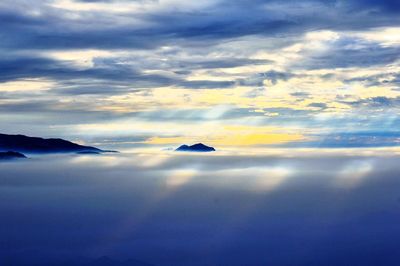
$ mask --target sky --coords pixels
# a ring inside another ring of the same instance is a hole
[[[1,0],[0,5],[0,125],[2,133],[49,137],[62,137],[82,143],[96,144],[105,147],[118,145],[167,147],[201,142],[221,148],[228,147],[370,147],[397,146],[400,141],[399,123],[400,85],[400,3],[395,0],[295,0],[205,0],[201,1],[159,0]]]

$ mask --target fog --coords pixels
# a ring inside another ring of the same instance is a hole
[[[33,156],[26,160],[0,162],[0,265],[116,265],[351,265],[399,265],[398,244],[400,237],[400,174],[399,157],[393,153],[374,156],[330,153],[280,154],[239,155],[224,153],[204,154],[164,152],[128,153],[101,155],[75,155]]]

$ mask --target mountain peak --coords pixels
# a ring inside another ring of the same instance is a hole
[[[205,145],[201,143],[198,143],[190,146],[185,144],[183,145],[182,145],[175,150],[177,151],[181,151],[198,152],[210,152],[215,151],[215,148]]]

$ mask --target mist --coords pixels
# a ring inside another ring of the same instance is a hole
[[[239,155],[224,153],[201,155],[190,153],[159,152],[155,153],[130,153],[95,155],[56,155],[32,156],[27,160],[0,162],[0,265],[101,265],[99,257],[113,265],[366,265],[399,265],[398,249],[400,208],[399,158],[395,153],[375,156],[332,154],[307,154],[303,156],[284,154]]]

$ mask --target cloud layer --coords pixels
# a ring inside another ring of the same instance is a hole
[[[382,151],[382,156],[370,156],[370,150],[363,155],[358,151],[307,153],[298,150],[295,158],[293,149],[281,154],[264,154],[242,155],[218,152],[212,155],[179,155],[166,152],[104,155],[96,156],[42,156],[22,162],[2,162],[0,176],[0,210],[2,214],[0,221],[0,263],[19,266],[38,265],[102,265],[86,259],[108,256],[117,261],[136,259],[155,265],[310,265],[344,264],[359,265],[376,265],[377,261],[390,266],[400,264],[397,254],[399,227],[392,222],[399,217],[399,168],[397,152]],[[132,263],[113,263],[109,265],[137,265]],[[76,261],[90,261],[81,264]]]

